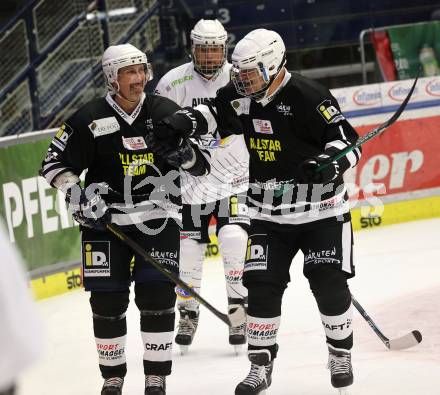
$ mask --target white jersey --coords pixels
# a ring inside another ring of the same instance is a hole
[[[20,258],[3,229],[1,221],[0,222],[0,248],[2,252],[2,261],[0,265],[0,340],[1,344],[0,363],[0,393],[13,385],[21,373],[39,357],[43,350],[43,324],[28,289],[25,275]]]
[[[198,177],[193,176],[186,172],[181,171],[182,200],[184,204],[200,204],[213,202],[233,195],[246,192],[248,188],[249,170],[249,154],[242,135],[232,135],[224,139],[221,139],[211,135],[204,135],[198,142],[205,148],[210,150],[211,158],[210,163],[212,168],[209,175]],[[183,107],[189,106],[194,107],[210,98],[214,98],[218,89],[227,84],[230,80],[229,72],[232,65],[226,62],[221,71],[216,78],[209,80],[204,79],[200,74],[195,71],[193,63],[189,62],[173,69],[163,76],[157,85],[155,93],[173,100],[179,105]]]

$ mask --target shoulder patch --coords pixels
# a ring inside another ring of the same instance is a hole
[[[112,117],[102,118],[97,120],[93,120],[88,126],[90,130],[93,134],[95,138],[98,137],[109,134],[114,133],[120,130],[120,126],[116,118],[113,115]]]
[[[54,136],[52,140],[52,144],[62,151],[66,148],[66,144],[71,135],[73,131],[73,130],[68,124],[64,123],[63,123]]]
[[[331,100],[327,99],[320,103],[317,108],[318,113],[321,115],[328,124],[336,123],[340,121],[345,119],[345,118],[341,113],[331,102]]]
[[[235,99],[230,102],[232,107],[238,115],[249,115],[251,101],[250,98],[249,98],[243,97],[245,98],[241,98]]]

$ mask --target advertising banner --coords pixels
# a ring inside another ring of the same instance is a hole
[[[364,199],[366,195],[373,193],[378,196],[383,195],[392,195],[432,189],[440,187],[440,176],[438,152],[440,152],[440,116],[400,121],[393,125],[382,135],[375,138],[364,144],[361,161],[352,171],[351,178],[360,189],[359,198]],[[356,127],[359,134],[363,135],[378,125],[369,125]]]
[[[440,21],[432,21],[434,22],[419,23],[409,26],[399,26],[387,28],[387,32],[391,42],[391,48],[399,79],[402,80],[416,77],[420,68],[423,70],[421,76],[431,77],[440,74]]]
[[[440,216],[440,172],[437,167],[439,162],[437,153],[440,147],[440,77],[432,77],[419,79],[412,97],[401,117],[381,135],[374,138],[362,146],[363,152],[359,164],[345,174],[345,180],[350,186],[349,193],[353,208],[352,212],[354,229],[358,229],[413,220]],[[338,89],[332,91],[345,115],[361,136],[372,130],[390,118],[407,95],[414,80],[408,80]]]
[[[49,144],[50,138],[42,140],[9,146],[0,147],[0,215],[9,236],[10,242],[16,245],[23,257],[28,270],[33,270],[57,263],[79,262],[80,256],[79,229],[74,223],[66,208],[64,196],[48,185],[44,178],[40,177],[38,173]]]
[[[353,87],[336,89],[332,90],[332,93],[338,101],[342,111],[351,121],[357,117],[387,113],[391,113],[395,111],[406,97],[412,85],[414,80],[398,81],[376,84],[371,84]],[[440,77],[432,77],[430,78],[420,78],[418,81],[410,101],[407,106],[405,111],[402,115],[403,118],[411,109],[435,106],[440,106]]]

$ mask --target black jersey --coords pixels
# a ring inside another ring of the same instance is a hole
[[[330,184],[324,186],[298,185],[288,190],[280,197],[275,192],[288,185],[295,185],[298,165],[305,160],[324,153],[333,156],[357,140],[358,135],[342,114],[337,102],[328,89],[313,81],[296,74],[286,73],[281,88],[272,100],[264,105],[238,95],[232,83],[219,90],[215,99],[208,104],[209,112],[199,107],[211,126],[214,121],[221,134],[240,133],[244,134],[246,144],[250,154],[249,203],[250,213],[253,218],[283,223],[295,224],[308,222],[341,214],[348,213],[347,197],[342,175],[345,170],[356,165],[361,154],[359,149],[354,150],[338,161],[341,175]]]
[[[86,168],[85,188],[94,183],[108,183],[110,191],[104,198],[112,213],[112,222],[121,225],[133,225],[152,219],[170,217],[180,221],[181,215],[180,179],[178,171],[166,163],[164,159],[148,149],[144,137],[156,122],[180,109],[173,101],[156,95],[144,94],[139,104],[131,114],[125,113],[108,93],[107,97],[95,99],[87,103],[65,122],[54,136],[42,165],[42,174],[51,185],[56,176],[68,170],[79,176]],[[163,192],[151,194],[159,189]],[[165,192],[164,185],[169,189]]]

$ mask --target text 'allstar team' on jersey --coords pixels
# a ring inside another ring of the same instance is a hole
[[[42,174],[50,184],[58,174],[70,171],[79,176],[84,169],[88,169],[85,179],[85,188],[93,183],[106,183],[111,187],[105,199],[111,210],[113,222],[120,225],[131,225],[151,219],[170,217],[181,220],[179,210],[181,205],[179,173],[161,157],[150,151],[144,138],[146,132],[152,129],[157,121],[179,109],[174,102],[165,98],[144,93],[135,110],[130,114],[125,113],[109,94],[104,98],[94,99],[68,119],[54,136],[43,164]],[[162,195],[157,193],[158,188],[162,188]]]
[[[223,136],[233,133],[243,133],[250,156],[250,168],[248,200],[251,217],[274,222],[296,224],[348,213],[346,189],[341,176],[337,177],[330,185],[298,185],[279,197],[273,192],[288,184],[296,184],[298,165],[308,158],[320,155],[324,150],[331,157],[357,141],[358,135],[342,114],[336,100],[326,88],[300,75],[286,72],[279,92],[265,105],[238,94],[232,82],[219,90],[216,97],[208,105],[201,105],[196,108],[207,119],[209,131],[217,128]],[[340,159],[342,166],[341,174],[347,169],[356,165],[360,157],[360,150],[356,149]],[[316,216],[310,214],[311,210],[316,212]]]

